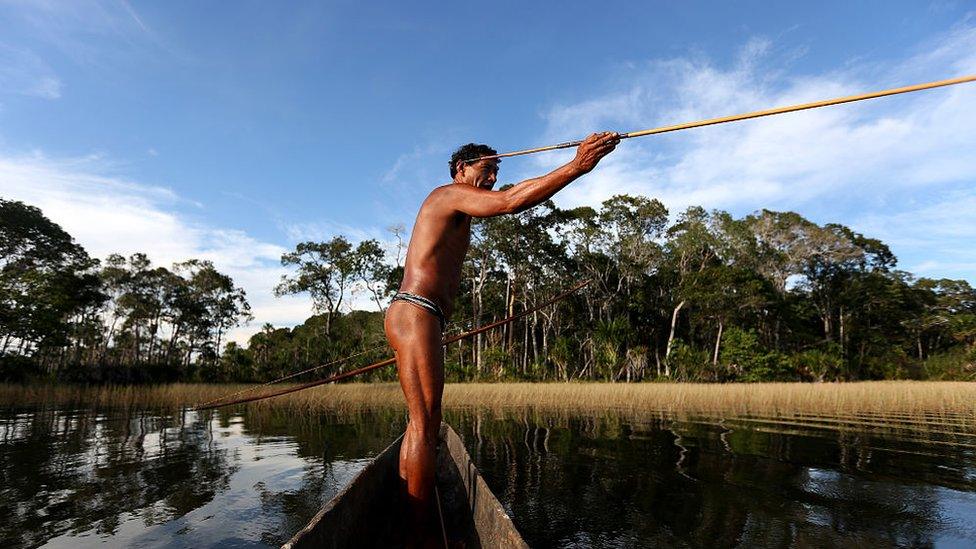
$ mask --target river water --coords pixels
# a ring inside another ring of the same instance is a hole
[[[448,414],[492,490],[497,494],[532,547],[976,547],[976,435],[954,432],[951,424],[934,432],[874,427],[824,418],[673,418],[665,416],[610,415],[599,417],[475,410]],[[0,547],[83,547],[101,545],[135,547],[264,547],[282,544],[404,428],[404,414],[393,411],[340,415],[246,410],[202,414],[131,409],[18,408],[0,410]]]

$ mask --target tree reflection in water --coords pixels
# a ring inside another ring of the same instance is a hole
[[[143,544],[184,546],[279,545],[296,531],[372,457],[403,429],[398,413],[338,418],[251,411],[249,415],[177,413],[169,415],[147,411],[111,410],[107,411],[23,409],[0,412],[0,515],[0,546],[75,546],[110,541],[119,545]]]
[[[209,423],[182,415],[169,421],[140,412],[130,416],[112,417],[80,410],[60,412],[44,410],[22,413],[5,422],[0,457],[3,490],[0,511],[6,519],[2,524],[2,544],[37,545],[65,531],[81,532],[94,528],[99,535],[115,535],[125,512],[145,509],[140,518],[146,526],[168,521],[200,506],[226,487],[235,468],[227,459],[226,450],[214,445]]]
[[[976,465],[972,445],[949,445],[944,441],[892,439],[876,433],[792,429],[783,432],[724,421],[602,418],[548,418],[531,415],[503,418],[469,414],[450,418],[462,428],[466,442],[490,487],[496,491],[532,547],[600,546],[725,547],[868,547],[954,545],[976,545],[976,533],[970,517],[976,516]]]
[[[768,421],[757,418],[724,419],[608,416],[602,418],[468,411],[447,413],[488,481],[532,546],[646,546],[783,547],[976,545],[976,471],[973,434],[881,432],[831,427],[827,422]],[[93,410],[9,409],[0,413],[0,546],[152,545],[157,546],[276,546],[295,533],[374,456],[403,431],[404,413],[394,410],[366,414],[320,415],[254,406],[210,415],[127,409]]]

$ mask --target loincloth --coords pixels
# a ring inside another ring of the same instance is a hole
[[[447,323],[445,315],[439,306],[433,301],[425,297],[407,292],[398,292],[392,298],[391,303],[398,301],[403,301],[412,304],[425,310],[435,316],[439,322],[442,333]]]

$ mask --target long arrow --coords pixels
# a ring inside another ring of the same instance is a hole
[[[976,75],[971,75],[956,78],[849,96],[746,113],[735,115],[690,122],[619,134],[620,139],[624,139],[664,133],[693,128],[762,117],[841,104],[912,92],[947,86],[976,81]],[[542,147],[534,148],[481,157],[467,161],[472,163],[480,160],[510,157],[568,148],[579,146],[583,140],[578,140]]]

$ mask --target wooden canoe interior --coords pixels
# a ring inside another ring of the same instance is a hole
[[[282,548],[291,549],[363,547],[401,547],[406,530],[405,507],[400,491],[398,465],[402,435],[366,467],[301,530]],[[445,527],[450,543],[467,549],[482,547],[527,547],[498,500],[490,491],[468,455],[460,438],[450,426],[442,423],[437,458],[437,484],[443,511]]]

